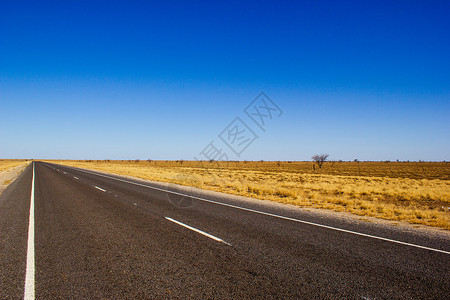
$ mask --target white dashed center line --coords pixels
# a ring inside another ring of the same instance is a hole
[[[99,187],[95,186],[94,185],[95,188],[104,192],[105,192],[107,191]]]
[[[74,176],[75,179],[79,180],[79,178]]]
[[[178,221],[168,217],[165,217],[165,219],[184,227],[201,234],[210,238],[216,241],[222,242],[223,243],[229,246],[231,246],[231,244],[215,236],[200,230],[190,226]]]

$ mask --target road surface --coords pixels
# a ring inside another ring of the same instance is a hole
[[[450,239],[446,236],[430,236],[420,233],[330,218],[320,218],[303,210],[252,202],[239,201],[231,197],[200,197],[188,198],[164,184],[152,184],[142,181],[41,162],[36,162],[29,165],[19,177],[0,197],[0,298],[37,298],[42,299],[65,298],[218,298],[350,298],[354,299],[415,298],[447,299],[450,292]]]

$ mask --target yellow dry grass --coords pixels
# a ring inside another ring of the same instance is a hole
[[[217,191],[261,199],[265,199],[307,207],[322,208],[353,213],[362,216],[368,216],[450,229],[450,163],[416,162],[327,162],[322,169],[314,168],[311,162],[207,162],[185,161],[64,161],[63,164],[113,173],[133,176],[145,179],[182,184]]]
[[[16,166],[18,166],[23,164],[28,161],[24,160],[13,160],[1,159],[0,162],[0,172],[7,170]]]

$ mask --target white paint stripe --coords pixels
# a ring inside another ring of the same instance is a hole
[[[79,180],[79,178],[74,176],[75,179]]]
[[[66,174],[68,173],[64,172],[62,173]]]
[[[97,186],[94,186],[95,188],[104,192],[105,192],[107,191]]]
[[[136,206],[138,205],[136,203],[132,203]]]
[[[362,233],[321,224],[312,222],[305,221],[297,219],[274,214],[251,209],[229,204],[193,196],[181,193],[171,191],[146,185],[125,180],[120,179],[113,177],[105,175],[87,171],[77,168],[78,171],[95,175],[131,184],[165,192],[195,199],[206,202],[220,205],[234,208],[255,213],[269,216],[292,221],[310,225],[329,229],[333,230],[347,233],[366,237],[404,245],[418,248],[437,252],[446,254],[450,254],[450,252],[448,251],[433,248],[410,243],[400,241]]]
[[[166,217],[164,218],[179,225],[184,227],[201,234],[210,238],[216,241],[218,241],[230,246],[231,246],[231,244],[215,236],[200,230],[190,226],[178,221],[168,217]]]
[[[35,165],[33,161],[33,171],[31,192],[30,203],[29,223],[28,236],[27,256],[26,267],[26,272],[24,292],[24,299],[35,299],[35,250],[34,225],[34,203],[35,181]]]

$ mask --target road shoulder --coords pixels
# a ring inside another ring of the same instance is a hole
[[[28,165],[29,164],[25,163],[24,164],[17,166],[11,168],[0,172],[0,196],[6,188],[13,182],[17,179],[20,174]]]

